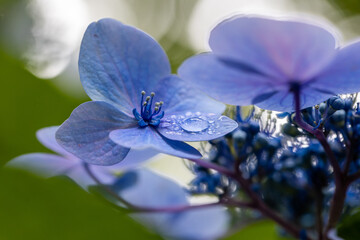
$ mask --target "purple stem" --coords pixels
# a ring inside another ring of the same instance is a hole
[[[205,168],[207,168],[215,170],[222,174],[232,178],[236,178],[235,173],[233,171],[229,170],[228,169],[216,164],[212,163],[211,162],[200,159],[188,159],[188,160],[193,162]]]
[[[315,129],[310,125],[303,121],[301,117],[300,104],[300,90],[301,89],[297,88],[293,90],[294,95],[295,109],[295,120],[296,122],[301,128],[314,135],[318,140],[323,147],[331,165],[333,169],[335,177],[335,182],[336,186],[340,186],[343,182],[343,178],[341,173],[341,169],[338,162],[325,137],[322,130],[320,129]]]
[[[271,219],[277,223],[289,233],[295,237],[297,239],[300,235],[300,229],[293,225],[288,221],[279,216],[279,215],[265,204],[262,198],[258,195],[252,190],[249,182],[239,174],[239,175],[236,176],[236,179],[239,183],[242,188],[251,199],[254,203],[254,207],[253,208],[259,211],[265,216]],[[309,236],[307,239],[310,240]]]
[[[274,211],[266,205],[263,201],[251,188],[251,183],[247,179],[243,178],[239,170],[238,166],[242,161],[235,156],[236,162],[234,166],[235,168],[235,172],[229,170],[219,165],[200,159],[188,159],[203,167],[215,170],[227,176],[232,178],[237,181],[245,192],[250,198],[252,202],[242,206],[237,207],[246,207],[258,210],[264,215],[276,222],[281,226],[287,231],[295,237],[298,238],[300,234],[300,229],[290,223],[281,217]],[[310,238],[307,239],[310,240]]]
[[[333,198],[332,197],[329,213],[329,217],[328,222],[325,229],[324,235],[325,239],[330,230],[335,227],[342,213],[343,208],[345,201],[346,193],[348,185],[346,180],[341,170],[340,166],[323,133],[321,129],[315,129],[304,121],[301,117],[300,106],[300,88],[296,88],[292,90],[294,94],[295,110],[295,120],[298,125],[303,129],[312,134],[316,137],[323,147],[329,160],[330,164],[333,168],[335,181],[335,190]]]

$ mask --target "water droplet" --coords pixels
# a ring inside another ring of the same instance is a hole
[[[162,125],[162,127],[170,127],[171,125],[172,124],[168,122],[164,122]]]
[[[208,122],[204,120],[197,117],[193,117],[185,120],[181,123],[180,124],[180,125],[185,131],[190,132],[200,132],[208,128],[209,126]]]

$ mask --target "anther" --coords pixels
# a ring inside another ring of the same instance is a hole
[[[134,108],[133,113],[135,117],[138,121],[139,126],[141,127],[145,127],[149,125],[153,126],[154,127],[158,126],[160,124],[160,120],[164,115],[164,111],[161,111],[162,106],[164,102],[155,102],[154,106],[155,105],[153,110],[152,111],[152,106],[155,94],[154,92],[151,92],[150,95],[145,97],[146,92],[145,91],[141,91],[141,103],[140,101],[141,106],[140,113],[135,109]]]

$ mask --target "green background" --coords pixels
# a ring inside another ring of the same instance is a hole
[[[64,177],[58,177],[45,180],[26,172],[1,168],[0,173],[0,240],[30,239],[55,239],[162,239],[134,221],[124,213],[115,209],[97,197],[82,190],[70,180]],[[40,80],[25,70],[24,63],[17,59],[9,56],[0,46],[0,167],[11,159],[24,153],[49,151],[36,141],[35,134],[36,130],[48,126],[61,124],[69,115],[74,108],[88,99],[71,98],[62,93],[48,80]],[[271,240],[282,239],[277,236],[274,223],[266,221],[261,221],[245,228],[241,231],[229,237],[228,239],[264,239]],[[360,215],[356,214],[344,220],[339,232],[348,239],[358,239],[359,233]],[[174,72],[183,59],[191,55],[192,51],[181,45],[175,44],[167,49],[171,60]],[[330,0],[332,4],[337,4],[344,15],[354,15],[360,13],[360,5],[359,1]],[[0,1],[0,15],[5,11],[5,1]],[[162,42],[166,42],[166,38]]]

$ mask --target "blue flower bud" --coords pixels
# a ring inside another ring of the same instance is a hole
[[[352,109],[353,104],[353,100],[351,98],[347,98],[343,101],[345,101],[345,105],[344,108],[345,110],[349,110]]]
[[[254,151],[258,151],[258,150],[266,148],[268,145],[268,141],[267,137],[264,133],[261,133],[257,134],[254,138],[253,143],[253,147]]]
[[[331,97],[328,101],[329,105],[335,110],[337,110],[344,109],[345,105],[345,101],[341,98],[337,96],[335,96]]]
[[[246,132],[242,130],[239,129],[239,130],[234,131],[232,134],[233,139],[236,144],[241,144],[241,145],[245,143],[247,136]]]
[[[346,112],[343,110],[339,110],[335,112],[330,118],[331,123],[336,127],[338,128],[342,128],[345,124],[345,120]]]
[[[319,110],[321,114],[324,114],[326,109],[326,103],[321,103],[319,106]]]
[[[301,135],[301,133],[296,126],[290,123],[286,123],[281,126],[281,132],[286,135],[293,137],[295,137]]]

